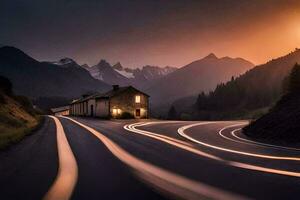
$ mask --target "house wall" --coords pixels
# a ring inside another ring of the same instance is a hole
[[[55,115],[56,116],[61,116],[61,115],[65,116],[69,115],[69,110],[65,110],[65,111],[56,112]]]
[[[97,99],[96,102],[96,116],[98,117],[105,118],[109,117],[109,100],[107,99]]]
[[[121,116],[117,115],[114,115],[113,110],[114,109],[121,109],[121,113],[127,112],[129,113],[136,118],[148,118],[148,110],[149,106],[148,97],[145,95],[133,89],[129,89],[129,90],[115,96],[110,99],[110,114],[113,118],[117,118]],[[140,95],[141,99],[140,103],[135,103],[135,99],[136,95]],[[136,109],[140,109],[140,117],[136,116]]]
[[[95,99],[90,99],[87,101],[88,109],[88,116],[95,116],[95,113],[96,103]],[[93,110],[91,110],[91,108],[93,105]]]
[[[87,116],[87,102],[78,102],[80,103],[75,103],[71,105],[70,110],[70,114],[72,115]]]

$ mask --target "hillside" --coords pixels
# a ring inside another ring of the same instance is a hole
[[[300,62],[300,50],[296,49],[295,51],[284,56],[270,61],[265,64],[257,66],[237,78],[231,80],[225,84],[219,84],[213,92],[207,93],[201,93],[196,97],[194,95],[194,104],[190,104],[188,109],[181,112],[190,114],[196,119],[223,119],[247,117],[255,117],[260,115],[263,113],[279,99],[282,92],[283,82],[290,72],[295,63]]]
[[[5,78],[0,76],[0,149],[7,147],[7,146],[20,140],[27,134],[31,132],[33,129],[37,127],[41,120],[34,109],[29,101],[26,97],[19,96],[15,96],[12,92],[11,84],[9,80]]]
[[[237,76],[245,72],[254,66],[253,64],[243,59],[239,58],[228,58],[230,57],[217,58],[214,54],[210,54],[202,59],[198,60],[187,65],[164,77],[154,82],[146,91],[149,95],[150,93],[152,103],[157,106],[162,103],[170,103],[177,99],[187,96],[194,95],[202,91],[209,91],[215,88],[218,83],[224,82],[229,80],[233,76]]]
[[[250,137],[261,139],[265,139],[277,141],[292,142],[300,142],[300,136],[299,132],[300,128],[300,74],[300,65],[295,65],[288,79],[287,88],[287,92],[269,112],[248,126],[244,128],[244,133]]]
[[[109,88],[109,85],[101,81],[95,79],[84,69],[74,62],[68,62],[71,60],[63,60],[64,62],[55,64],[47,62],[40,62],[32,58],[17,48],[7,46],[0,48],[0,74],[10,79],[14,86],[15,93],[33,98],[44,97],[54,97],[52,96],[70,98],[77,97],[87,92],[94,91],[103,91]]]

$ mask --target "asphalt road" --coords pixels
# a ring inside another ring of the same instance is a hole
[[[64,130],[60,131],[54,127],[60,126],[52,119],[48,117],[41,129],[10,149],[0,153],[0,199],[41,199],[52,189],[56,193],[65,193],[64,199],[193,199],[299,199],[300,191],[300,169],[298,164],[300,159],[298,148],[288,148],[259,143],[246,138],[239,129],[246,125],[245,121],[212,122],[131,120],[102,120],[90,118],[58,118]],[[57,138],[58,132],[66,137],[68,143],[61,143],[62,138]],[[74,158],[75,162],[68,162],[67,155]],[[62,147],[69,146],[71,151],[65,151]],[[49,194],[45,199],[56,199]],[[63,184],[70,180],[71,184]],[[59,187],[55,188],[56,183]]]

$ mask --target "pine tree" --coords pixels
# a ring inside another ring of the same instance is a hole
[[[300,65],[296,63],[289,76],[288,81],[288,85],[287,89],[289,93],[294,92],[300,92]]]

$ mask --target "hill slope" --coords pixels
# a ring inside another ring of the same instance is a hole
[[[36,114],[31,104],[27,98],[13,95],[11,89],[11,83],[5,78],[0,76],[0,149],[4,148],[11,144],[20,140],[33,129],[37,127],[40,122],[40,118]]]
[[[28,96],[32,98],[57,96],[70,98],[77,97],[89,91],[103,91],[109,88],[109,85],[101,81],[95,79],[84,69],[75,63],[68,63],[64,65],[53,64],[48,62],[40,62],[30,57],[20,50],[13,47],[6,47],[8,46],[0,48],[0,74],[10,79],[14,86],[14,91],[19,94]]]
[[[248,136],[260,139],[265,139],[281,141],[290,142],[300,142],[300,136],[299,132],[300,128],[300,75],[300,65],[295,65],[290,76],[289,75],[288,91],[268,113],[257,120],[255,122],[244,128],[244,131]]]
[[[168,103],[166,102],[171,102],[179,98],[191,95],[195,95],[201,91],[207,91],[211,90],[216,87],[217,84],[228,80],[233,76],[237,76],[243,73],[248,70],[254,66],[253,64],[247,61],[240,58],[235,58],[235,59],[227,57],[221,58],[217,58],[214,54],[210,54],[204,58],[197,61],[193,62],[158,80],[151,86],[145,91],[150,94],[152,102],[155,104],[159,104],[161,102]]]

